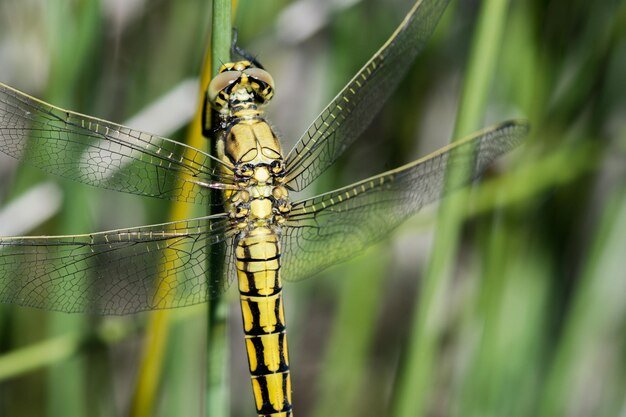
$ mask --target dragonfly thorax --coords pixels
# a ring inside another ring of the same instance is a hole
[[[291,209],[291,205],[287,188],[282,185],[282,177],[278,177],[272,173],[270,165],[261,163],[247,168],[253,172],[246,178],[241,178],[239,184],[240,190],[233,193],[226,206],[232,221],[241,229],[247,229],[282,224]]]
[[[282,223],[291,208],[287,188],[283,185],[285,180],[284,160],[280,143],[274,131],[264,118],[260,107],[268,102],[273,95],[273,79],[265,70],[253,67],[248,60],[224,64],[220,69],[219,73],[211,82],[207,93],[212,105],[218,112],[222,120],[217,137],[217,150],[219,158],[228,166],[232,166],[232,172],[238,190],[226,192],[226,209],[232,221],[241,229],[250,229]]]

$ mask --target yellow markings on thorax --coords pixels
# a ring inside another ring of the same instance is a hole
[[[258,183],[263,183],[267,182],[270,178],[270,174],[269,169],[265,166],[260,166],[255,168],[254,173],[254,177]]]
[[[255,199],[251,201],[250,206],[250,217],[252,220],[261,219],[269,219],[272,214],[272,203],[270,199],[266,198],[258,198],[260,199]]]
[[[268,164],[281,157],[282,153],[281,147],[278,139],[269,125],[265,121],[258,119],[246,119],[232,126],[228,131],[226,137],[222,138],[223,144],[223,151],[230,163],[252,163],[256,164],[263,163]]]
[[[242,109],[237,111],[233,116],[240,118],[239,124],[255,123],[257,118],[264,113],[260,110],[252,108]]]

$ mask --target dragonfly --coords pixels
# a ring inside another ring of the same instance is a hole
[[[120,315],[142,311],[186,306],[211,300],[223,294],[235,279],[238,283],[247,356],[257,414],[261,416],[293,416],[291,380],[281,282],[298,281],[354,256],[370,245],[387,237],[393,229],[426,205],[476,179],[494,159],[519,145],[530,130],[526,120],[511,120],[487,128],[406,165],[314,197],[293,201],[290,193],[302,191],[318,178],[361,134],[395,88],[432,33],[449,0],[417,0],[394,33],[313,121],[292,149],[284,154],[279,138],[264,116],[264,108],[274,94],[274,79],[255,61],[245,59],[224,64],[207,88],[205,110],[217,113],[216,130],[205,129],[216,144],[216,156],[173,140],[53,106],[0,83],[0,151],[47,172],[93,186],[139,195],[208,206],[218,204],[220,213],[181,221],[78,235],[0,238],[0,302],[58,311]],[[223,247],[224,276],[208,279],[219,248]],[[448,168],[462,165],[469,168],[463,178],[447,179]],[[223,197],[216,203],[215,193]]]

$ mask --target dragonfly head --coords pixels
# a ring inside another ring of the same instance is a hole
[[[273,79],[267,71],[253,66],[249,61],[239,61],[232,63],[226,63],[220,67],[218,75],[212,79],[207,90],[208,98],[213,106],[218,112],[230,108],[233,100],[244,101],[251,102],[256,105],[264,105],[273,97],[274,85]]]

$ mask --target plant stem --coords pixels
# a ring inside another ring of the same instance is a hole
[[[206,417],[217,417],[229,415],[229,402],[226,366],[228,357],[227,334],[227,324],[228,308],[223,299],[217,298],[210,302],[208,312],[207,335],[207,361],[208,365],[207,382],[207,392]],[[232,27],[232,7],[231,0],[213,0],[211,55],[211,74],[215,75],[221,64],[230,61],[230,54]],[[209,282],[216,283],[224,279],[225,272],[224,268],[225,248],[222,245],[222,249],[210,251],[209,267]],[[212,141],[213,154],[216,154],[215,150],[216,142]],[[213,204],[213,210],[218,210],[219,205]],[[215,195],[216,200],[222,197]]]

